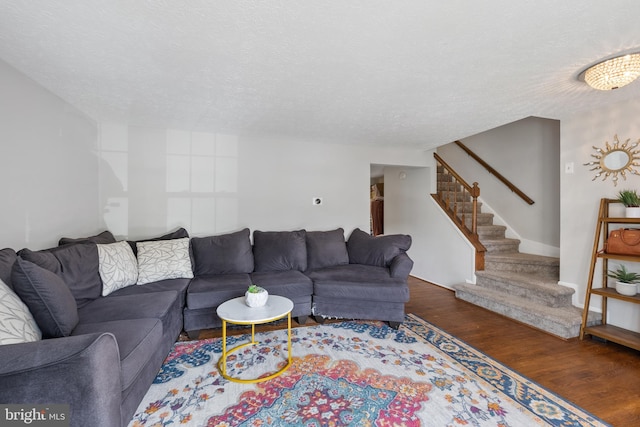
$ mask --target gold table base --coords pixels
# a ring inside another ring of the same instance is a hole
[[[282,374],[291,366],[292,362],[291,339],[291,310],[289,312],[279,317],[274,318],[259,322],[233,322],[222,319],[222,354],[218,362],[218,367],[222,376],[230,381],[241,383],[254,383],[266,381]],[[227,359],[229,354],[247,346],[260,344],[255,339],[255,325],[269,323],[280,319],[287,316],[287,333],[288,357],[286,365],[279,370],[270,375],[253,379],[242,379],[229,376],[226,371]],[[227,322],[239,325],[251,325],[251,341],[227,350],[226,342]]]

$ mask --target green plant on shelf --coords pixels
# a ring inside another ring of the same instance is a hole
[[[640,195],[637,194],[636,190],[621,190],[618,194],[617,200],[622,203],[626,207],[640,207]]]
[[[625,265],[619,265],[616,270],[609,270],[607,276],[615,279],[619,282],[626,283],[638,283],[640,280],[640,274],[633,272],[627,271]]]

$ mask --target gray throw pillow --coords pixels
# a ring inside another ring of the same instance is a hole
[[[9,248],[4,249],[0,250],[0,278],[10,289],[14,289],[11,282],[11,273],[13,265],[17,258],[17,254],[13,249]]]
[[[57,244],[60,246],[68,244],[83,243],[87,243],[106,244],[115,243],[116,239],[110,231],[107,230],[94,236],[75,238],[62,237]]]
[[[49,338],[69,336],[79,321],[76,303],[69,289],[62,279],[56,274],[28,261],[18,258],[13,267],[12,278],[15,292],[28,307],[40,329],[44,338]]]
[[[264,232],[256,230],[253,234],[254,242],[253,248],[255,268],[255,272],[272,271],[285,271],[294,270],[305,271],[307,267],[306,234],[305,230],[277,232]]]
[[[222,235],[205,237],[194,237],[191,241],[192,249],[195,263],[194,272],[196,276],[219,274],[252,273],[254,268],[254,260],[250,238],[250,230],[246,228],[237,232]]]
[[[378,236],[374,237],[363,231],[357,228],[352,233],[347,242],[347,246],[350,264],[360,264],[384,267],[389,267],[393,259],[401,253],[405,252],[410,248],[412,240],[410,236],[402,234]]]
[[[99,271],[99,261],[97,245],[93,243],[82,243],[61,246],[47,250],[35,251],[24,249],[19,252],[20,257],[52,272],[61,277],[68,286],[79,308],[101,296],[102,288],[102,282]]]
[[[307,267],[310,270],[339,265],[349,264],[349,257],[342,227],[337,229],[330,231],[307,231],[306,234],[307,260],[308,260]]]

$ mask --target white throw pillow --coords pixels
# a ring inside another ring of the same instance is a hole
[[[28,308],[16,294],[0,279],[0,345],[9,344],[13,344],[37,341],[42,338],[41,332],[31,313]]]
[[[177,239],[141,242],[137,242],[138,268],[138,285],[144,284],[161,280],[176,278],[193,278],[193,274],[191,260],[189,250],[189,237]]]
[[[99,259],[99,272],[103,283],[102,296],[106,296],[117,290],[137,283],[138,277],[138,268],[136,258],[129,244],[125,241],[108,244],[97,244]]]

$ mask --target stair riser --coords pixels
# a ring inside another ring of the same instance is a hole
[[[559,278],[559,265],[533,264],[529,264],[508,262],[504,262],[489,260],[485,260],[485,271],[502,271],[520,273],[535,274],[546,277]]]
[[[518,252],[519,248],[519,241],[504,240],[506,241],[493,241],[491,242],[481,241],[483,245],[486,249],[488,253],[514,253]]]
[[[456,291],[456,297],[489,310],[545,331],[554,335],[567,339],[575,337],[579,335],[580,325],[579,320],[574,324],[567,324],[554,321],[545,317],[538,316],[533,313],[528,313],[523,311],[518,307],[514,307],[463,291]]]
[[[478,213],[477,218],[477,224],[478,226],[485,225],[492,225],[493,223],[493,214],[483,213]],[[471,229],[472,221],[470,217],[465,219],[465,223],[468,228]]]
[[[460,183],[454,182],[448,181],[450,182],[442,182],[438,181],[437,187],[439,191],[461,191],[462,187]]]
[[[440,182],[445,183],[450,182],[454,182],[454,177],[451,175],[450,174],[438,173],[437,177],[437,181]]]
[[[538,290],[534,288],[528,288],[515,285],[510,282],[486,277],[478,276],[477,281],[477,286],[489,288],[512,296],[524,298],[531,302],[544,305],[548,307],[570,307],[572,304],[572,295],[551,295],[547,293],[544,293],[544,290]]]
[[[478,235],[481,240],[484,238],[495,239],[501,238],[505,238],[506,227],[498,226],[491,226],[485,225],[478,228]]]
[[[473,213],[473,206],[471,202],[458,202],[456,206],[457,212],[470,213],[468,214]],[[481,203],[477,203],[477,209],[479,213],[481,208]],[[453,205],[452,201],[449,202],[449,206],[452,210],[453,209]]]
[[[451,202],[455,200],[455,201],[462,202],[470,202],[471,198],[469,194],[462,192],[455,192],[445,191],[441,193],[441,199],[443,200],[447,200]]]

